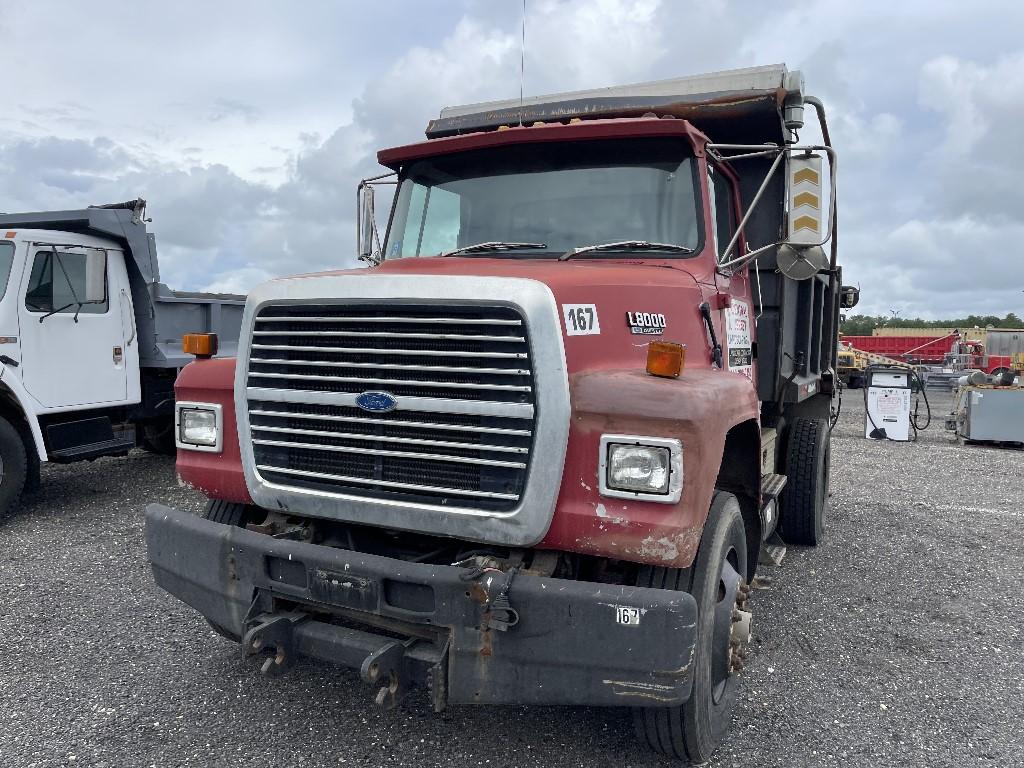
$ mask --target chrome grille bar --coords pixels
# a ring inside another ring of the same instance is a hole
[[[303,470],[299,470],[262,464],[258,464],[256,468],[263,472],[273,472],[301,477],[315,478],[339,482],[383,487],[389,489],[397,489],[465,496],[469,497],[514,500],[518,500],[520,494],[478,491],[474,490],[449,488],[393,481],[384,481]]]
[[[455,350],[418,350],[398,349],[390,347],[384,348],[358,348],[268,344],[252,344],[250,349],[259,350],[290,351],[345,354],[429,356],[516,359],[526,359],[530,356],[524,352],[467,351]]]
[[[297,428],[253,425],[250,429],[254,432],[262,432],[295,435],[325,437],[335,438],[341,440],[348,440],[405,444],[452,449],[459,449],[486,452],[492,452],[526,454],[529,449],[524,447],[487,444],[465,443],[406,437],[386,436],[381,435],[337,432],[326,430],[313,430]]]
[[[489,466],[525,469],[526,464],[522,462],[489,459],[443,454],[419,453],[370,448],[363,446],[347,446],[332,444],[300,443],[288,441],[257,438],[252,440],[253,444],[289,448],[319,450],[399,458],[430,460],[435,461],[474,464]]]
[[[397,409],[444,413],[484,415],[528,419],[533,419],[534,408],[531,404],[508,402],[463,400],[450,400],[416,397],[403,397]],[[255,387],[248,387],[246,391],[248,400],[275,402],[306,403],[323,405],[356,406],[357,393],[329,392],[310,390],[295,390]]]
[[[332,361],[297,360],[274,358],[251,357],[250,362],[256,364],[324,367],[359,368],[411,371],[423,371],[445,373],[469,373],[520,376],[530,376],[532,371],[525,369],[484,368],[447,366],[411,365],[380,363],[365,363]]]
[[[276,316],[258,318],[257,323],[291,322],[340,323],[379,323],[477,325],[506,326],[521,326],[523,321],[512,319],[449,318],[439,317],[400,317],[396,316],[380,317],[362,317],[356,316],[348,317],[310,316]]]
[[[302,331],[266,331],[257,329],[253,331],[254,336],[283,336],[294,337],[299,336],[322,337],[345,337],[395,339],[412,339],[462,341],[479,341],[505,343],[524,343],[526,338],[511,336],[497,336],[470,334],[423,333],[419,332],[407,333],[381,332],[300,330]]]
[[[481,427],[472,425],[447,424],[391,419],[367,418],[351,416],[313,414],[294,412],[270,411],[259,409],[254,409],[249,412],[250,416],[273,417],[348,422],[379,425],[390,425],[412,428],[475,432],[516,436],[530,436],[533,432],[528,429],[522,429],[487,427]]]
[[[480,383],[452,382],[443,382],[427,380],[404,380],[369,377],[350,377],[304,374],[276,373],[250,370],[249,374],[251,378],[271,378],[275,379],[374,384],[397,386],[402,385],[425,387],[464,389],[482,389],[504,391],[531,392],[532,387],[525,385],[515,385]]]

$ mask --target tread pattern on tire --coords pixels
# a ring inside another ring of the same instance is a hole
[[[787,486],[783,493],[782,508],[780,515],[780,532],[786,541],[793,544],[816,545],[818,537],[815,532],[816,496],[818,483],[825,480],[817,477],[819,433],[823,427],[822,422],[813,419],[797,418],[791,423],[786,462]],[[822,489],[823,495],[828,489]]]
[[[141,443],[143,450],[156,455],[175,456],[176,449],[174,425],[173,420],[168,424],[147,424],[142,429],[143,437]]]
[[[218,499],[209,499],[204,511],[203,517],[208,520],[226,525],[243,526],[248,508],[244,505]]]
[[[682,720],[676,707],[665,708],[661,707],[637,707],[632,710],[636,736],[639,741],[658,753],[680,760],[691,760],[686,748],[686,740]],[[690,592],[693,585],[693,568],[678,569],[646,565],[642,565],[638,573],[637,586]],[[722,491],[715,490],[710,507],[713,508]]]
[[[680,719],[673,708],[644,708],[633,708],[634,726],[638,740],[657,752],[679,759],[687,759],[685,748],[685,741]],[[688,591],[690,587],[689,570],[643,565],[638,573],[637,586],[682,591]]]
[[[4,466],[2,480],[3,486],[0,490],[0,519],[5,517],[18,506],[27,482],[29,473],[29,457],[21,432],[6,418],[0,416],[0,439],[3,443],[4,457]]]

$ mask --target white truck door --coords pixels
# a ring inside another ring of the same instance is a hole
[[[85,304],[90,289],[87,285],[87,262],[91,253],[95,266],[98,249],[81,246],[32,245],[19,303],[22,363],[19,369],[26,389],[45,409],[125,404],[129,399],[129,373],[138,376],[137,343],[133,339],[132,310],[123,253],[113,250],[105,250],[102,300]],[[133,343],[129,352],[125,345],[130,339]]]

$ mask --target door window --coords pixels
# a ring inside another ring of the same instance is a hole
[[[14,243],[7,241],[5,242],[0,242],[0,300],[4,297],[13,263],[15,250]]]
[[[102,303],[84,303],[86,295],[86,254],[41,250],[36,253],[26,294],[26,307],[31,311],[49,313],[56,312],[90,314],[105,314],[109,306],[109,293],[106,289],[106,275],[104,275],[105,298]]]
[[[734,233],[734,201],[732,184],[726,175],[709,163],[708,168],[712,207],[717,245],[717,255],[720,259],[725,249],[728,245]],[[730,260],[738,255],[738,248],[734,247],[733,251],[730,255]]]
[[[460,230],[461,208],[459,195],[437,186],[433,187],[413,183],[408,193],[410,197],[410,208],[403,236],[399,246],[400,252],[392,255],[436,255],[457,248]]]

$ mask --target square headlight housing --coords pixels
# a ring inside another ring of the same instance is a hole
[[[602,496],[635,499],[670,504],[678,502],[681,497],[683,477],[682,443],[678,439],[625,435],[603,435],[600,442],[599,487]]]
[[[221,453],[223,444],[223,429],[222,406],[218,404],[191,402],[177,402],[175,412],[175,434],[177,447],[190,450]]]

